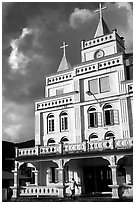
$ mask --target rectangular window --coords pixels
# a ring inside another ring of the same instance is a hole
[[[89,83],[89,90],[92,94],[96,94],[99,93],[98,86],[98,79],[95,79],[91,80],[87,83]]]
[[[68,130],[68,120],[67,115],[66,117],[62,117],[61,120],[61,129],[62,131],[67,130]]]
[[[100,93],[106,92],[110,91],[109,78],[109,76],[105,77],[100,78]]]
[[[49,127],[48,128],[49,132],[53,132],[54,130],[54,119],[49,119]]]
[[[49,175],[48,179],[49,177],[49,181],[50,183],[54,183],[58,182],[58,169],[55,168],[57,167],[51,167],[48,172],[48,177]]]

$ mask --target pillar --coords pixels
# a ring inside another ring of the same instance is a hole
[[[58,172],[59,186],[59,197],[64,197],[64,193],[65,195],[64,191],[65,187],[64,178],[64,169],[65,168],[61,167],[59,169],[58,167]]]
[[[109,185],[110,188],[112,188],[112,198],[119,198],[118,194],[118,190],[119,186],[117,183],[117,165],[109,165],[110,169],[111,167],[112,175],[112,185]]]
[[[65,189],[64,174],[64,160],[62,159],[57,160],[59,161],[54,161],[57,162],[58,166],[57,171],[58,169],[58,183],[59,181],[57,188],[58,186],[59,191],[59,195],[58,196],[62,198],[64,197],[65,193]]]
[[[15,169],[11,171],[14,173],[14,186],[12,187],[13,191],[12,199],[13,198],[17,198],[18,194],[19,178],[18,180],[18,163],[19,162],[15,161]]]
[[[38,170],[34,170],[32,171],[35,175],[35,185],[38,186]]]
[[[117,182],[117,169],[116,158],[117,160],[116,156],[112,155],[111,154],[109,161],[110,159],[110,163],[109,167],[111,168],[112,174],[112,185],[109,185],[110,188],[112,188],[112,198],[119,198],[118,191],[119,186]]]

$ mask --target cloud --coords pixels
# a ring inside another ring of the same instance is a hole
[[[125,22],[125,26],[121,27],[120,26],[120,30],[121,34],[125,37],[125,44],[128,51],[131,51],[133,48],[133,14],[132,7],[131,5],[133,4],[126,2],[117,2],[116,5],[119,10],[121,10],[118,12],[122,12],[120,13],[124,12],[126,17],[126,21],[124,21],[124,18],[123,21]],[[127,24],[126,22],[127,20]]]
[[[83,9],[75,8],[73,13],[70,15],[69,22],[71,27],[75,29],[79,27],[83,24],[91,20],[92,19],[94,14],[90,10],[86,9]]]
[[[23,141],[31,139],[34,139],[34,115],[33,104],[27,104],[27,106],[6,100],[7,99],[3,99],[3,126],[2,131],[3,129],[3,136],[4,140],[12,141],[16,142]]]
[[[24,70],[26,67],[28,63],[31,59],[26,56],[23,52],[19,51],[19,45],[21,42],[22,41],[23,41],[26,36],[32,33],[32,30],[27,28],[23,28],[22,33],[19,38],[11,41],[10,45],[12,48],[12,50],[9,57],[9,61],[8,61],[11,68],[11,69],[15,70],[20,69],[21,71],[21,73],[25,73]]]

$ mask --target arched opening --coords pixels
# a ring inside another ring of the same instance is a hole
[[[68,143],[69,141],[67,137],[62,137],[60,142],[64,143]]]
[[[67,131],[68,129],[68,114],[66,112],[62,112],[60,115],[60,130],[63,131]]]
[[[97,127],[97,113],[95,108],[94,107],[90,107],[88,110],[88,128],[93,127]]]
[[[36,168],[30,165],[27,165],[31,163],[23,163],[19,168],[19,174],[18,172],[19,182],[19,186],[24,186],[28,183],[34,184],[35,182],[35,176],[33,172],[32,171]]]
[[[47,118],[47,124],[48,132],[54,132],[55,128],[54,130],[54,115],[53,114],[49,114]]]
[[[104,106],[104,121],[105,125],[111,125],[112,123],[112,111],[111,113],[112,106],[108,104]]]
[[[106,104],[103,108],[104,116],[104,125],[107,126],[105,125],[110,125],[119,124],[118,110],[114,110],[112,106],[110,104]]]
[[[50,138],[47,143],[48,146],[54,145],[55,144],[55,140],[51,138]]]
[[[94,133],[92,133],[89,137],[89,141],[99,140],[98,139],[98,135]]]
[[[107,132],[105,135],[105,140],[112,139],[110,138],[115,138],[115,137],[113,132]]]

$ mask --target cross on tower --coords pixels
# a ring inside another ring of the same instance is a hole
[[[98,12],[100,13],[100,20],[102,17],[102,10],[108,9],[106,8],[108,7],[104,7],[102,8],[101,2],[99,5],[99,9],[95,10],[95,13]]]
[[[64,42],[63,41],[63,46],[59,47],[63,49],[63,56],[65,56],[65,50],[68,45]]]

